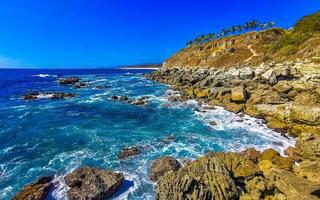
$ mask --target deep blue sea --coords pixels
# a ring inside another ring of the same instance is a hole
[[[0,199],[10,199],[25,185],[43,176],[55,174],[55,189],[50,195],[49,199],[66,199],[66,188],[63,181],[63,176],[77,167],[87,165],[103,168],[110,168],[124,173],[126,181],[121,190],[112,199],[155,199],[154,184],[149,179],[149,171],[152,161],[160,156],[169,155],[178,159],[195,158],[210,151],[240,151],[248,147],[263,149],[273,147],[281,151],[294,142],[267,128],[263,121],[231,113],[219,108],[208,110],[201,108],[194,100],[183,103],[171,102],[166,99],[171,92],[168,86],[154,82],[142,76],[149,71],[141,70],[97,69],[59,70],[15,70],[0,69]],[[21,100],[21,96],[31,91],[60,91],[76,93],[76,98],[57,100],[43,99],[32,101]],[[150,104],[146,106],[136,106],[111,100],[110,95],[126,95],[130,98],[137,98],[143,96],[150,96]],[[68,86],[59,85],[58,81],[59,77],[76,76],[89,83],[90,87],[78,89]],[[117,154],[125,146],[139,146],[142,150],[141,154],[126,160],[118,161]],[[164,141],[167,136],[175,136],[175,141]],[[208,126],[211,120],[217,122],[216,126]],[[95,89],[95,86],[106,86],[106,89]]]

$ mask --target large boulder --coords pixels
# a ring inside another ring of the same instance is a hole
[[[171,157],[162,157],[157,159],[152,163],[150,175],[150,179],[154,181],[157,181],[159,177],[164,175],[166,172],[173,171],[177,171],[181,166],[179,162],[173,158]]]
[[[232,97],[232,101],[236,102],[240,102],[240,103],[245,101],[246,99],[246,94],[245,90],[243,86],[240,86],[232,88],[231,93]]]
[[[261,154],[259,158],[260,163],[260,167],[265,165],[270,163],[265,162],[268,161],[271,163],[272,167],[285,170],[291,171],[293,168],[294,164],[294,160],[293,158],[285,157],[280,156],[278,152],[272,149],[268,149],[261,153]]]
[[[52,184],[53,177],[51,176],[49,177],[44,177],[38,180],[37,181],[26,186],[19,192],[14,196],[13,200],[45,200],[49,192],[52,188],[53,186],[53,182]]]
[[[254,148],[249,148],[239,153],[243,156],[243,157],[252,161],[255,163],[257,162],[260,155],[260,152],[258,151]]]
[[[227,169],[224,163],[218,158],[213,155],[209,155],[207,156],[201,157],[184,167],[175,172],[167,173],[163,176],[159,178],[157,185],[157,199],[161,200],[174,199],[180,200],[184,199],[205,200],[209,199],[224,200],[230,200],[239,198],[239,193],[236,186]]]
[[[239,74],[240,79],[252,79],[254,76],[254,72],[249,68],[251,67],[246,67],[239,70],[240,72],[240,76]]]
[[[292,172],[290,172],[283,170],[273,169],[269,175],[268,176],[270,183],[274,184],[276,188],[284,194],[285,194],[286,198],[286,199],[295,200],[313,200],[319,199],[320,195],[319,193],[320,187],[304,178],[297,176]]]
[[[301,141],[299,140],[296,144],[296,148],[299,156],[305,159],[314,160],[320,160],[320,138],[315,138],[317,139],[314,139],[306,141]]]
[[[271,85],[273,85],[277,84],[278,81],[275,71],[271,69],[268,70],[264,73],[261,75],[261,77],[268,81]]]
[[[121,186],[124,180],[124,177],[122,173],[116,173],[109,170],[104,170],[96,168],[88,167],[82,167],[84,168],[79,168],[72,172],[65,177],[65,182],[69,189],[67,192],[68,200],[104,200],[112,196]]]
[[[305,178],[310,181],[315,183],[316,184],[320,185],[320,163],[319,161],[315,161],[305,160],[298,165],[294,167],[294,172],[298,175]]]

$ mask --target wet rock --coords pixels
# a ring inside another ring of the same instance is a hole
[[[76,96],[76,94],[72,93],[65,93],[59,92],[55,92],[51,98],[52,99],[59,99],[68,98],[72,98]]]
[[[217,124],[217,122],[216,122],[212,120],[212,121],[209,122],[210,126],[216,126]]]
[[[123,149],[119,152],[118,157],[120,159],[125,159],[129,157],[138,155],[142,152],[141,151],[138,147],[127,147]]]
[[[74,84],[74,88],[78,89],[81,88],[85,88],[89,86],[87,83],[83,82],[78,82]]]
[[[76,96],[76,94],[72,93],[54,92],[42,92],[44,93],[36,92],[32,92],[27,94],[23,96],[22,95],[22,99],[27,100],[47,99],[59,99],[72,98]]]
[[[161,142],[165,144],[169,144],[175,141],[176,139],[176,137],[172,135],[168,136],[162,139]]]
[[[223,162],[218,158],[211,155],[203,157],[199,158],[191,163],[175,172],[167,173],[163,176],[159,178],[157,185],[157,199],[161,200],[174,199],[195,199],[199,200],[214,199],[220,200],[231,199],[235,199],[240,196],[236,186]]]
[[[27,100],[34,100],[38,99],[38,95],[41,93],[38,92],[31,92],[27,94],[25,94],[22,98],[22,99]]]
[[[173,158],[171,157],[162,157],[157,159],[152,163],[150,175],[150,179],[154,181],[157,181],[159,177],[163,176],[166,172],[173,171],[177,171],[181,166],[179,162]]]
[[[65,78],[59,79],[59,83],[62,85],[73,85],[81,81],[80,80],[80,79],[76,77],[68,77],[70,78]]]
[[[53,181],[53,176],[48,176],[50,177],[44,177],[35,182],[30,184],[26,186],[19,192],[14,196],[13,200],[45,200],[50,190],[51,190],[53,186],[52,179]]]
[[[136,106],[143,105],[147,105],[148,103],[148,101],[144,99],[136,99],[138,100],[135,100],[130,104],[134,105],[138,105]]]
[[[109,170],[103,170],[98,168],[86,167],[82,167],[84,168],[79,168],[69,174],[65,177],[65,181],[66,185],[70,188],[67,192],[68,198],[70,200],[104,200],[112,196],[120,187],[124,181],[124,177],[122,173],[116,173]]]
[[[126,102],[130,100],[129,99],[127,96],[122,96],[112,95],[110,98],[110,99],[115,100],[122,102]]]

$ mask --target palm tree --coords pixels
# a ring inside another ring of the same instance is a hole
[[[237,30],[237,27],[236,26],[232,26],[230,30],[233,35]]]
[[[250,28],[254,30],[258,27],[259,23],[257,20],[254,20],[250,22]]]
[[[251,23],[247,22],[243,25],[244,30],[247,32],[250,28],[250,24]]]
[[[274,24],[274,22],[269,22],[267,23],[269,27],[270,28],[274,27],[275,22]]]
[[[225,36],[231,31],[229,29],[225,28],[223,29],[222,29],[220,34],[223,36]]]
[[[263,30],[266,28],[267,24],[265,23],[261,23],[260,25],[259,23],[259,27]]]

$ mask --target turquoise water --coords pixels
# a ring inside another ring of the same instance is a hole
[[[0,199],[10,199],[25,185],[42,176],[56,174],[55,182],[56,188],[50,195],[49,199],[66,199],[66,188],[63,182],[63,176],[75,168],[80,166],[87,165],[113,169],[124,173],[126,181],[121,190],[112,197],[116,199],[155,199],[154,185],[149,179],[149,171],[152,161],[160,156],[169,155],[179,159],[189,158],[193,159],[210,151],[239,151],[251,146],[261,149],[273,147],[281,151],[293,142],[266,128],[262,121],[236,115],[219,108],[212,110],[201,110],[196,102],[190,101],[186,103],[172,103],[167,100],[168,86],[145,79],[142,75],[147,71],[123,70],[0,70]],[[61,91],[77,93],[77,97],[72,99],[58,100],[43,99],[34,101],[25,101],[19,98],[28,91]],[[69,76],[74,75],[90,83],[90,87],[86,88],[76,89],[58,84],[58,75]],[[150,96],[150,104],[146,106],[136,106],[108,99],[112,95],[126,95],[130,98],[137,98],[143,96]],[[118,151],[126,146],[139,146],[142,150],[142,154],[120,162],[117,158]],[[163,142],[168,135],[177,138],[172,142]],[[211,127],[207,124],[214,119],[219,125]],[[106,89],[98,90],[94,88],[99,85],[105,85]],[[39,74],[48,74],[40,77]]]

